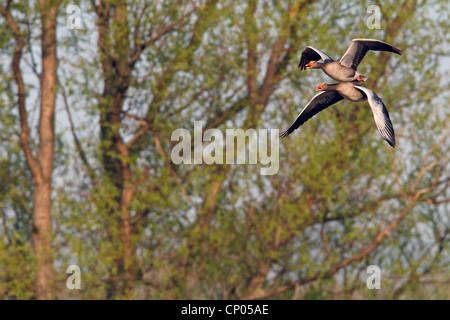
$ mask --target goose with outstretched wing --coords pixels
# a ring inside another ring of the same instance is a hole
[[[311,46],[308,46],[303,50],[299,65],[300,70],[311,69],[321,69],[334,80],[345,82],[352,81],[364,81],[368,79],[368,76],[362,75],[357,72],[357,67],[363,59],[368,51],[383,51],[395,53],[401,55],[401,50],[391,45],[379,40],[369,39],[353,39],[351,44],[343,56],[339,60],[335,61],[323,52],[322,51]],[[323,60],[323,63],[318,62],[318,60]]]
[[[371,90],[365,87],[357,85],[357,82],[342,82],[335,84],[321,84],[316,87],[316,91],[322,91],[313,97],[303,109],[288,129],[280,134],[280,137],[285,138],[311,118],[328,107],[344,99],[355,102],[368,101],[374,116],[375,123],[381,136],[388,142],[390,146],[395,147],[395,133],[387,110],[382,100]]]

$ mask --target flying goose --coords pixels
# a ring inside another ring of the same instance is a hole
[[[353,39],[351,44],[344,55],[339,60],[335,61],[332,59],[322,51],[311,46],[307,46],[303,51],[298,67],[302,70],[309,69],[321,69],[331,78],[338,81],[364,81],[368,79],[368,76],[362,75],[356,72],[358,66],[369,50],[376,51],[383,51],[392,52],[401,55],[401,50],[393,46],[381,41],[372,39]],[[322,58],[323,63],[316,62]]]
[[[371,90],[362,86],[357,85],[357,81],[352,82],[342,82],[335,84],[327,84],[323,83],[316,87],[316,91],[321,91],[310,100],[287,130],[279,134],[282,138],[286,137],[316,114],[328,107],[344,99],[356,102],[369,100],[368,101],[373,113],[375,122],[381,136],[388,142],[391,147],[395,147],[395,133],[386,108],[382,100]]]

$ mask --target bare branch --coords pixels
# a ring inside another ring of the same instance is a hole
[[[165,165],[169,170],[186,199],[194,208],[198,209],[196,205],[192,201],[188,193],[184,187],[180,178],[176,172],[172,167],[163,149],[158,136],[155,134],[153,134],[154,140],[159,152],[162,159]]]
[[[61,89],[61,93],[63,98],[64,106],[68,116],[70,127],[71,132],[78,152],[82,161],[85,166],[92,181],[95,179],[95,173],[92,167],[89,163],[88,157],[87,156],[76,133],[70,110],[68,103],[68,100],[65,91],[64,87],[60,81],[59,80],[59,85]]]
[[[164,28],[160,28],[155,36],[148,39],[135,47],[133,55],[129,62],[129,64],[131,67],[137,62],[145,48],[152,43],[157,41],[165,35],[176,30],[176,28],[179,24],[185,20],[185,18],[189,16],[197,10],[196,5],[190,10],[182,15],[176,20]]]
[[[20,68],[20,64],[22,57],[22,52],[25,44],[23,36],[18,25],[14,20],[9,9],[9,1],[6,8],[0,7],[0,13],[5,19],[8,25],[13,32],[16,40],[16,45],[14,51],[12,65],[15,80],[18,90],[17,96],[18,100],[19,115],[21,131],[20,138],[20,142],[26,159],[34,178],[38,180],[42,180],[42,173],[38,162],[33,154],[29,143],[30,131],[28,123],[28,114],[26,108],[25,101],[26,95],[25,86],[22,74],[22,70]]]

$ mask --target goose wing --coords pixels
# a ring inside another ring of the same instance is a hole
[[[288,129],[280,134],[282,138],[286,137],[308,120],[315,115],[326,108],[342,100],[344,98],[336,91],[323,91],[313,97],[303,109]]]
[[[381,41],[372,39],[353,39],[351,44],[345,53],[339,61],[341,65],[350,68],[354,69],[356,71],[358,66],[365,56],[369,50],[376,51],[383,51],[392,52],[401,55],[401,50],[391,45]]]
[[[356,86],[354,87],[362,91],[366,94],[368,101],[373,113],[375,122],[379,132],[383,139],[387,141],[391,147],[395,148],[395,135],[394,131],[393,126],[390,119],[389,114],[382,100],[371,90],[362,86]]]
[[[307,64],[312,61],[317,61],[321,59],[325,62],[331,61],[330,62],[335,61],[332,59],[326,54],[320,50],[310,46],[308,46],[303,50],[302,55],[299,64],[298,68],[302,69],[300,70],[305,70],[306,68],[306,64]]]

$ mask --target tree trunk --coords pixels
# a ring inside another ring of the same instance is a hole
[[[131,240],[132,232],[130,220],[130,203],[133,197],[134,189],[132,179],[132,173],[129,148],[124,142],[120,133],[121,121],[121,115],[126,93],[130,85],[131,67],[129,63],[129,29],[127,17],[127,5],[123,3],[118,5],[104,5],[97,7],[99,36],[98,43],[101,49],[101,60],[105,86],[102,94],[100,123],[101,127],[100,137],[102,149],[102,160],[107,179],[118,190],[114,200],[115,205],[111,209],[110,215],[118,218],[119,232],[119,237],[122,249],[115,259],[115,264],[119,279],[111,281],[108,296],[125,295],[135,276],[135,248]],[[109,230],[111,241],[118,235],[114,230]]]
[[[37,259],[36,282],[36,298],[41,300],[54,298],[54,277],[52,251],[51,205],[51,184],[44,182],[34,184],[33,205],[33,241],[35,254]]]
[[[52,178],[54,155],[54,122],[55,106],[57,90],[57,67],[56,44],[56,18],[58,10],[58,6],[54,5],[50,5],[44,0],[39,0],[39,7],[41,15],[42,25],[41,45],[42,55],[41,94],[41,100],[39,126],[39,147],[37,155],[38,169],[38,175],[33,177],[34,192],[33,197],[33,241],[35,253],[37,260],[36,283],[36,299],[51,299],[55,297],[52,249],[51,204],[52,182]]]

